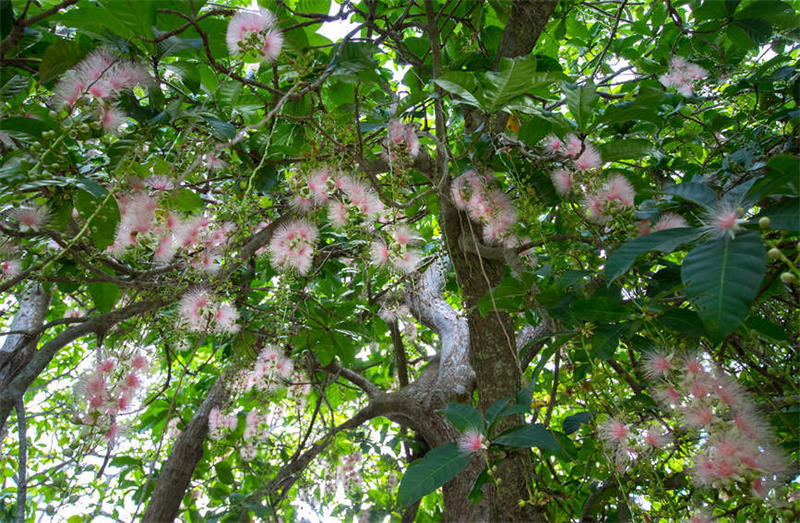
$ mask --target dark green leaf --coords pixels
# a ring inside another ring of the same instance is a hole
[[[458,475],[469,462],[473,455],[461,452],[455,443],[449,443],[429,451],[423,458],[412,463],[401,480],[397,493],[397,501],[400,506],[405,507],[410,505],[438,488]]]
[[[480,412],[470,405],[459,403],[449,403],[444,410],[444,414],[457,429],[462,432],[470,428],[481,430],[483,426],[483,422]]]
[[[641,139],[624,139],[622,140],[616,140],[599,145],[598,149],[604,162],[608,162],[626,159],[639,159],[652,153],[653,149],[653,145],[652,141]]]
[[[562,87],[562,91],[566,99],[567,105],[571,114],[575,120],[579,130],[584,131],[588,129],[588,125],[593,115],[595,105],[598,98],[596,91],[596,86],[591,81],[583,86],[571,86],[566,84]]]
[[[514,447],[536,447],[554,452],[558,452],[560,448],[556,439],[542,424],[531,424],[514,428],[504,433],[491,442],[497,444]]]
[[[54,79],[82,60],[86,53],[78,44],[71,40],[66,40],[60,39],[49,46],[42,55],[42,59],[39,65],[39,79],[41,83],[46,83]]]
[[[757,293],[766,269],[765,248],[757,232],[746,232],[733,239],[727,236],[710,240],[698,246],[687,255],[681,267],[681,276],[686,288],[686,293],[695,307],[702,321],[713,340],[719,341],[735,330],[748,314],[751,304]]]
[[[677,228],[654,232],[636,238],[627,242],[611,254],[606,263],[605,272],[609,285],[620,276],[625,273],[640,255],[653,250],[664,252],[671,252],[680,245],[693,240],[701,233],[700,229],[688,228]]]
[[[587,411],[583,411],[578,413],[568,416],[563,420],[562,426],[565,434],[569,435],[577,431],[581,424],[587,424],[591,423],[592,417],[591,413]]]
[[[794,231],[800,231],[800,198],[786,198],[777,204],[768,208],[758,216],[765,216],[770,218],[770,227],[783,230]]]
[[[511,398],[503,398],[493,402],[485,412],[485,418],[487,427],[487,431],[490,435],[495,422],[497,421],[506,407],[511,402]]]
[[[674,185],[668,187],[663,190],[664,193],[674,195],[686,200],[696,203],[704,207],[708,208],[712,206],[716,203],[717,199],[716,193],[706,185],[694,182],[686,182]]]
[[[491,481],[491,478],[485,468],[477,477],[469,494],[468,497],[470,501],[473,505],[478,503],[483,497],[483,492],[482,490],[483,486]]]
[[[224,461],[222,461],[215,464],[214,468],[217,474],[217,478],[223,483],[227,485],[230,485],[234,483],[234,477],[232,473],[231,465]]]

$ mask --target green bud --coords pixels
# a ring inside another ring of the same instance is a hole
[[[52,119],[56,119],[58,115],[56,111],[52,110],[50,110],[48,114],[49,118]]]
[[[523,507],[527,504],[526,500],[519,500],[518,505],[519,507]]]
[[[759,227],[763,229],[769,229],[771,222],[770,218],[765,216],[759,219]]]
[[[774,247],[768,251],[768,255],[771,259],[775,260],[779,259],[781,255],[781,251],[778,248]]]
[[[786,271],[788,272],[783,272],[780,276],[781,281],[786,284],[792,284],[796,282],[797,280],[795,276],[795,275],[790,272]]]

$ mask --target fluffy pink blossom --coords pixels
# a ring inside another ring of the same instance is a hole
[[[178,311],[183,322],[190,330],[197,331],[202,331],[206,329],[210,322],[211,317],[210,312],[212,307],[212,303],[207,291],[201,288],[195,288],[184,294],[179,303]]]
[[[279,31],[274,29],[267,32],[263,39],[263,43],[260,48],[264,61],[269,62],[274,62],[278,57],[282,49],[284,39],[283,34]]]
[[[473,454],[478,452],[487,447],[484,435],[476,428],[468,428],[459,438],[457,443],[460,451],[465,454]]]
[[[329,199],[330,185],[332,178],[329,168],[321,168],[312,172],[307,181],[308,188],[309,188],[314,199],[317,204],[322,204]]]
[[[633,206],[635,194],[634,190],[627,178],[619,174],[611,174],[605,185],[603,196],[607,202],[617,202],[623,206],[628,207]]]
[[[704,79],[708,76],[708,72],[700,66],[689,62],[684,57],[673,57],[670,62],[670,68],[668,72],[659,76],[659,80],[663,86],[667,88],[674,87],[682,96],[691,96],[694,91],[694,87],[693,82]]]
[[[563,146],[563,142],[559,137],[554,134],[549,134],[544,140],[543,144],[546,151],[551,153],[555,153]]]
[[[13,278],[17,276],[21,273],[21,264],[19,260],[14,259],[10,260],[7,260],[0,262],[0,272],[4,278]]]
[[[277,268],[283,270],[293,269],[302,275],[307,274],[313,262],[313,256],[318,235],[318,229],[312,224],[304,220],[295,220],[282,225],[275,232],[270,242],[269,249],[272,265]]]
[[[413,232],[408,226],[404,225],[398,225],[395,229],[393,233],[393,238],[396,243],[403,246],[407,246],[416,240],[416,237]]]
[[[49,219],[49,212],[46,206],[40,205],[30,205],[13,210],[12,216],[19,222],[21,230],[26,231],[31,230],[35,231],[41,228]]]
[[[379,266],[383,266],[387,262],[389,255],[389,251],[387,245],[381,240],[374,240],[370,245],[370,260],[372,264]]]
[[[670,357],[660,352],[653,351],[646,354],[642,359],[642,365],[646,376],[650,379],[666,376],[672,369],[672,361]]]
[[[387,128],[388,132],[388,144],[391,151],[395,146],[404,145],[408,153],[413,158],[419,153],[419,141],[412,125],[408,124],[404,124],[399,120],[390,120]]]
[[[226,44],[231,55],[246,51],[241,45],[247,42],[253,34],[257,34],[258,49],[264,61],[274,61],[280,53],[283,43],[283,36],[276,27],[276,19],[271,12],[263,8],[256,10],[240,10],[229,22],[226,35]]]
[[[144,355],[140,354],[135,354],[131,360],[131,367],[137,370],[142,371],[148,368],[149,364],[147,359]]]
[[[374,221],[383,210],[383,204],[375,191],[365,184],[348,177],[342,177],[338,180],[341,184],[341,189],[355,208],[366,216],[370,220]]]
[[[563,151],[565,155],[571,158],[576,158],[580,154],[583,147],[583,143],[580,138],[570,132],[565,138],[563,146]]]
[[[247,462],[251,461],[256,458],[257,452],[257,448],[253,444],[249,443],[240,448],[240,455],[243,461]]]
[[[669,443],[670,439],[669,434],[664,433],[661,429],[652,427],[647,429],[644,435],[644,442],[649,446],[655,448],[662,449]]]
[[[601,166],[602,162],[601,156],[595,147],[591,143],[586,143],[583,152],[579,155],[575,161],[576,168],[581,171],[585,171],[597,168]]]
[[[654,394],[655,399],[664,406],[669,407],[680,405],[683,397],[674,386],[662,386],[655,389]]]
[[[239,318],[239,314],[237,310],[227,302],[224,302],[219,305],[215,314],[215,320],[214,331],[220,333],[234,333],[238,332],[240,327],[237,323]]]
[[[709,427],[717,419],[710,407],[703,405],[699,405],[695,406],[685,407],[682,412],[684,422],[689,426],[694,428]]]
[[[629,427],[616,418],[609,418],[598,425],[598,430],[600,438],[607,442],[616,443],[621,443],[628,439],[630,432]]]
[[[741,229],[740,225],[746,221],[740,218],[739,212],[735,205],[728,203],[722,203],[707,214],[704,220],[704,229],[712,234],[719,236],[730,236],[732,239],[737,231]]]
[[[114,134],[125,121],[126,117],[125,113],[115,106],[104,107],[101,109],[100,120],[104,130],[108,133]]]
[[[601,224],[608,221],[609,217],[603,213],[603,204],[604,200],[599,196],[594,194],[587,194],[583,200],[584,211],[588,220],[595,223]]]
[[[327,209],[328,211],[328,219],[335,228],[342,228],[347,224],[348,218],[348,214],[346,205],[339,201],[335,200],[328,203]]]
[[[422,259],[421,253],[415,249],[409,249],[398,255],[392,255],[390,258],[391,263],[400,273],[409,274],[415,272]]]
[[[157,191],[168,191],[173,189],[174,185],[173,181],[168,176],[162,175],[154,175],[146,180],[146,184],[151,188]]]
[[[653,227],[653,231],[660,231],[675,228],[688,227],[686,220],[681,216],[677,214],[669,212],[664,212],[659,218]]]
[[[574,183],[573,174],[564,169],[558,169],[550,173],[550,177],[558,194],[565,197],[570,191]]]

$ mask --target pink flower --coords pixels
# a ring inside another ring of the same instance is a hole
[[[111,372],[114,368],[115,364],[114,360],[110,358],[106,358],[99,363],[96,370],[100,373],[107,373]]]
[[[269,11],[260,7],[257,11],[249,10],[239,11],[229,22],[226,35],[226,42],[229,52],[233,55],[246,51],[241,44],[246,44],[253,34],[257,34],[258,49],[264,61],[274,61],[280,53],[283,42],[283,35],[275,28],[276,22],[274,15]]]
[[[321,204],[325,202],[329,199],[329,182],[331,179],[330,171],[326,168],[322,168],[314,171],[308,179],[307,184],[311,192],[316,203]]]
[[[565,196],[569,193],[574,182],[572,173],[564,169],[557,169],[550,174],[550,177],[558,194],[562,196]]]
[[[131,389],[136,389],[141,385],[141,381],[139,377],[135,372],[132,372],[127,375],[125,379],[125,386]]]
[[[701,453],[694,456],[693,460],[692,477],[694,483],[700,486],[709,486],[716,478],[716,470],[713,462],[706,453]]]
[[[327,206],[328,212],[328,218],[332,225],[337,228],[342,228],[347,224],[348,218],[347,208],[344,203],[337,201],[330,201]]]
[[[602,161],[599,153],[595,147],[591,143],[586,143],[583,151],[575,161],[576,168],[581,171],[585,171],[597,168],[602,164]]]
[[[599,437],[606,442],[615,443],[622,443],[628,438],[630,431],[627,425],[615,418],[610,418],[598,425]]]
[[[604,197],[608,202],[618,202],[622,205],[628,207],[633,206],[635,193],[633,188],[629,181],[623,176],[619,174],[612,174],[608,179],[605,186]]]
[[[564,145],[562,141],[559,137],[554,134],[549,134],[544,140],[544,147],[546,151],[551,153],[555,153]]]
[[[652,379],[665,376],[672,370],[672,362],[670,358],[662,353],[658,352],[650,352],[643,357],[643,366],[645,374],[649,379]]]
[[[190,330],[197,331],[205,330],[209,322],[209,313],[211,302],[209,295],[204,289],[198,288],[189,291],[181,298],[178,309],[182,320]]]
[[[589,221],[600,224],[605,223],[610,218],[603,213],[603,200],[598,195],[588,194],[583,198],[583,205],[586,216]]]
[[[733,204],[727,203],[723,203],[708,213],[704,222],[704,228],[713,234],[721,236],[729,236],[733,238],[735,233],[740,230],[740,226],[745,220],[740,219],[739,213],[737,209]]]
[[[264,37],[263,43],[261,47],[261,51],[264,61],[269,62],[274,62],[280,54],[283,44],[284,37],[280,31],[274,29],[267,32],[267,33]]]
[[[81,77],[76,71],[70,70],[60,79],[54,90],[54,95],[56,106],[66,106],[70,107],[74,106],[80,97],[85,93],[88,86],[85,78]]]
[[[222,333],[234,333],[238,332],[240,327],[237,323],[239,316],[238,311],[232,306],[226,302],[224,302],[219,305],[215,315],[215,332]]]
[[[473,454],[478,452],[487,447],[485,437],[477,428],[469,428],[459,437],[457,444],[461,452],[465,454]]]
[[[675,406],[680,404],[682,400],[682,396],[673,386],[663,386],[656,389],[654,393],[655,398],[658,402],[667,407]]]
[[[44,225],[49,219],[49,212],[46,206],[40,205],[30,205],[32,206],[22,207],[14,210],[12,214],[15,219],[19,222],[21,230],[25,231],[30,230],[36,231]]]
[[[117,131],[120,126],[124,123],[126,116],[122,111],[115,106],[108,107],[101,108],[101,123],[105,132],[113,134]]]
[[[565,138],[565,142],[563,146],[565,155],[571,158],[576,158],[580,153],[583,147],[583,143],[575,134],[569,133]]]
[[[660,217],[653,227],[653,231],[658,231],[676,228],[688,227],[686,220],[681,216],[677,214],[669,212],[665,212]]]
[[[644,440],[646,444],[652,447],[660,449],[664,448],[669,442],[670,438],[668,434],[666,434],[657,428],[649,428],[645,433]]]
[[[247,462],[251,461],[255,458],[257,454],[257,450],[255,446],[249,443],[245,445],[240,449],[240,455],[242,459]]]
[[[398,245],[406,246],[413,242],[416,238],[412,231],[408,226],[404,225],[400,225],[395,228],[393,235],[394,240]]]
[[[283,270],[295,269],[301,275],[307,274],[313,262],[314,247],[318,237],[318,230],[314,225],[304,220],[297,220],[284,224],[276,230],[270,242],[269,249],[272,265],[277,268]]]
[[[174,186],[173,182],[168,176],[160,175],[154,175],[147,179],[146,184],[153,189],[157,191],[165,191],[172,190]]]
[[[397,270],[405,274],[410,274],[414,272],[420,264],[422,257],[418,250],[412,249],[408,249],[407,251],[397,256],[391,256],[391,263]]]
[[[370,260],[372,264],[379,266],[383,266],[387,262],[389,255],[388,246],[381,240],[374,240],[370,245]]]
[[[699,375],[704,373],[705,371],[703,367],[702,362],[699,356],[694,355],[688,357],[684,360],[683,365],[685,372],[691,375]]]
[[[131,367],[137,370],[144,371],[149,365],[146,357],[140,354],[136,354],[131,361]]]
[[[19,260],[7,260],[0,263],[0,271],[4,278],[13,278],[17,276],[21,273],[21,264]]]
[[[692,407],[685,407],[682,413],[683,419],[688,426],[695,428],[709,427],[717,419],[710,407],[701,405]]]
[[[294,365],[293,361],[289,358],[281,356],[275,363],[275,367],[281,377],[287,380],[291,375],[294,369]]]

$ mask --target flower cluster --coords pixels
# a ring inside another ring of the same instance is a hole
[[[283,35],[277,28],[277,22],[275,16],[268,10],[261,7],[256,10],[241,10],[229,22],[226,35],[226,43],[230,54],[234,55],[252,51],[259,55],[264,62],[274,62],[280,54],[283,44]]]
[[[544,140],[544,149],[548,152],[554,154],[559,154],[568,159],[572,160],[573,167],[577,170],[583,172],[595,169],[602,165],[602,159],[600,153],[593,144],[587,141],[583,141],[575,135],[571,133],[565,136],[563,140],[554,134],[548,135]],[[556,186],[557,188],[564,185],[565,181],[570,183],[568,183],[564,192],[559,191],[560,194],[565,195],[568,191],[571,184],[571,180],[562,180]],[[570,174],[569,171],[564,170],[562,174]]]
[[[24,232],[31,231],[37,231],[49,220],[50,214],[46,206],[34,204],[16,209],[12,212],[12,216],[19,223],[20,231]]]
[[[417,269],[422,259],[422,255],[420,251],[412,246],[420,240],[413,229],[403,224],[399,224],[393,227],[390,234],[385,238],[375,239],[370,245],[370,259],[373,264],[379,267],[389,264],[400,273],[411,274]]]
[[[643,357],[643,372],[649,379],[657,382],[654,393],[657,400],[674,414],[677,421],[677,430],[700,433],[692,460],[691,476],[694,483],[701,487],[728,488],[736,484],[764,498],[786,470],[786,460],[780,451],[773,445],[768,423],[760,417],[755,406],[738,382],[717,367],[711,365],[698,354],[677,358],[665,353],[655,352]],[[640,449],[631,441],[638,439],[654,448],[660,448],[669,441],[669,437],[658,429],[657,433],[634,436],[635,428],[616,419],[610,419],[599,426],[601,437],[612,446],[617,466],[623,466],[640,455]]]
[[[179,303],[180,325],[191,331],[202,332],[208,330],[218,333],[237,333],[240,327],[237,322],[239,318],[238,312],[233,306],[226,302],[216,303],[206,290],[201,288],[195,288],[184,294]]]
[[[350,493],[357,491],[363,486],[363,473],[361,465],[364,456],[359,452],[355,452],[345,456],[341,460],[341,464],[338,471],[340,475],[340,480],[343,484],[345,492]]]
[[[670,62],[670,68],[668,72],[660,76],[659,80],[664,87],[668,88],[673,87],[682,95],[687,97],[694,95],[694,82],[707,78],[708,72],[699,65],[688,62],[684,57],[673,57]]]
[[[114,242],[108,249],[109,253],[119,254],[129,247],[136,244],[138,235],[146,233],[151,230],[157,206],[157,200],[145,192],[137,191],[121,195],[117,200],[118,207],[120,212],[120,220],[117,226]]]
[[[261,350],[252,368],[241,373],[240,378],[240,385],[245,393],[254,389],[264,392],[271,391],[277,388],[280,382],[289,379],[294,369],[294,364],[292,360],[284,355],[280,349],[274,346],[269,345]]]
[[[455,205],[459,209],[467,212],[469,218],[483,225],[483,240],[488,243],[501,243],[509,248],[518,244],[518,239],[512,230],[518,219],[516,209],[512,201],[501,189],[491,187],[491,178],[486,175],[481,175],[473,170],[468,170],[454,180],[451,187],[451,195]]]
[[[306,220],[294,220],[281,225],[273,234],[268,248],[272,266],[281,270],[294,270],[301,275],[306,275],[312,266],[315,247],[319,234],[317,227]]]
[[[652,423],[646,425],[642,427],[635,427],[631,425],[627,425],[620,419],[612,417],[599,424],[598,429],[599,436],[611,450],[613,459],[617,467],[621,471],[630,463],[647,454],[663,448],[672,441],[672,437],[664,428]]]
[[[664,212],[652,227],[649,219],[641,220],[638,224],[640,236],[641,235],[649,234],[650,232],[654,232],[676,228],[688,227],[688,224],[683,217],[675,213],[669,212]]]
[[[390,121],[387,128],[388,134],[386,140],[387,158],[393,161],[397,160],[401,157],[407,157],[413,159],[419,153],[420,147],[420,143],[413,126],[409,124],[404,124],[399,120],[395,119]]]
[[[238,416],[235,414],[223,414],[218,407],[213,407],[209,413],[208,419],[209,433],[209,438],[215,441],[221,440],[226,431],[231,431],[236,430],[238,423]]]
[[[82,61],[64,75],[55,88],[55,99],[58,104],[72,108],[80,101],[85,101],[96,105],[98,119],[106,132],[115,132],[126,116],[116,105],[116,99],[120,92],[130,89],[138,85],[147,85],[151,80],[145,69],[132,62],[121,59],[102,50],[91,53]]]
[[[147,358],[140,353],[118,358],[107,357],[98,361],[94,369],[80,380],[77,387],[78,396],[86,403],[86,411],[82,417],[82,421],[87,425],[96,427],[103,431],[104,438],[110,441],[114,439],[118,432],[117,416],[130,409],[135,393],[143,386],[143,376],[149,365]]]
[[[596,223],[604,223],[608,221],[613,213],[621,208],[628,207],[632,207],[634,203],[635,192],[631,184],[626,177],[620,174],[613,174],[608,177],[606,182],[599,191],[587,193],[584,198],[583,203],[586,215],[589,220]]]

